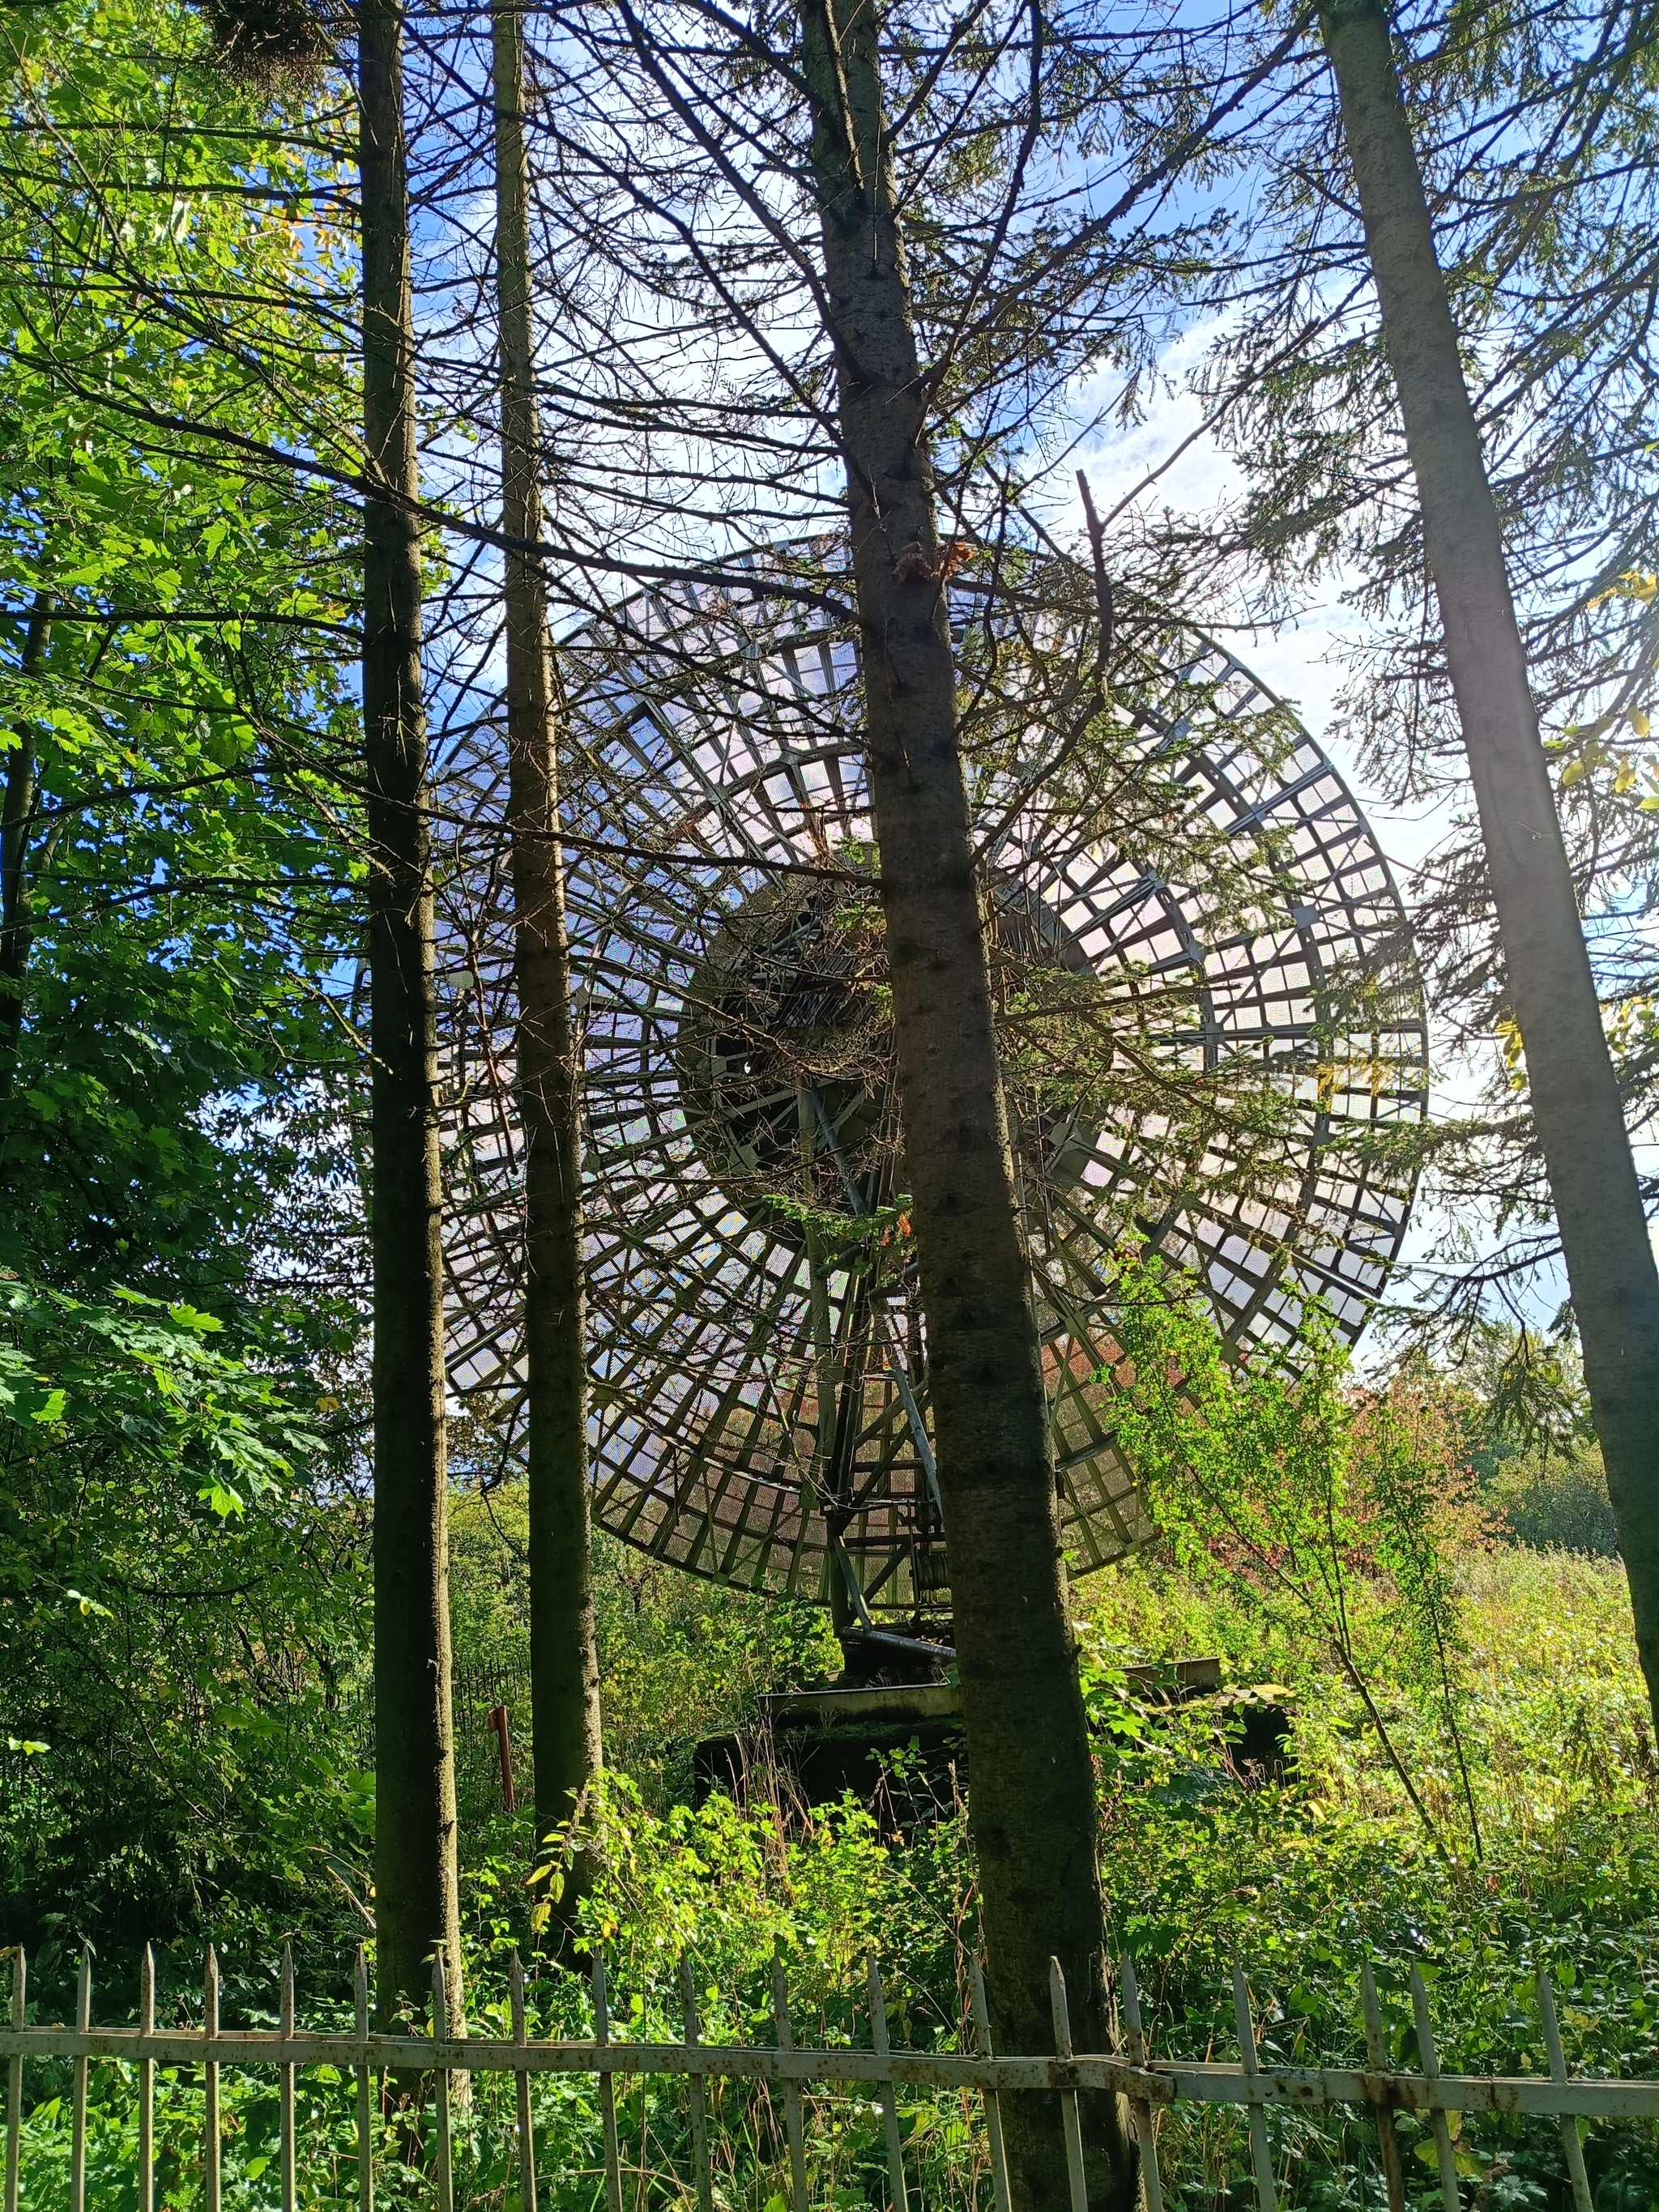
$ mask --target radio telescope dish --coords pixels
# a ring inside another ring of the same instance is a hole
[[[644,594],[560,650],[570,719],[564,802],[569,916],[584,1042],[592,1477],[597,1521],[629,1543],[702,1575],[830,1601],[847,1632],[932,1633],[951,1611],[893,1064],[850,629],[690,583]],[[963,652],[966,753],[1066,1534],[1075,1572],[1117,1559],[1152,1533],[1137,1475],[1115,1445],[1111,1261],[1134,1235],[1197,1284],[1231,1343],[1292,1347],[1312,1297],[1347,1340],[1357,1336],[1407,1230],[1413,1176],[1400,1139],[1426,1110],[1426,1042],[1421,990],[1388,866],[1338,772],[1307,732],[1220,646],[1167,625],[1119,656],[1110,708],[1080,751],[1090,647],[1074,572],[1036,612],[967,586],[951,600]],[[520,1239],[511,1092],[510,921],[499,865],[481,866],[476,830],[459,842],[446,925],[461,977],[451,1173],[451,1385],[512,1451],[520,1412]],[[501,762],[482,738],[459,772],[475,822],[501,820]]]

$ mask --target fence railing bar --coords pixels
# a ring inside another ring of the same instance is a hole
[[[606,2071],[878,2085],[887,2079],[907,2087],[1016,2091],[1098,2090],[1166,2105],[1180,2100],[1223,2106],[1277,2105],[1312,2109],[1370,2102],[1375,2077],[1359,2069],[1279,2067],[1251,2070],[1227,2063],[1157,2059],[1139,2069],[1117,2055],[1079,2053],[1068,2067],[1048,2057],[981,2057],[973,2053],[799,2049],[785,2054],[771,2047],[629,2044],[624,2064],[617,2065],[617,2046],[579,2042],[532,2043],[522,2052],[509,2041],[469,2038],[435,2046],[430,2038],[296,2034],[289,2054],[275,2031],[221,2032],[212,2045],[218,2062],[238,2067],[275,2066],[290,2054],[295,2065],[428,2072],[441,2060],[454,2071],[599,2074]],[[1610,2120],[1659,2120],[1659,2080],[1397,2074],[1387,2077],[1395,2109],[1551,2118],[1566,2114]],[[173,2030],[143,2038],[133,2029],[96,2028],[84,2035],[61,2027],[0,2030],[0,2057],[89,2059],[198,2065],[204,2056],[201,2033]]]
[[[866,1958],[867,1984],[871,2008],[872,2051],[886,2070],[877,2084],[877,2094],[882,2108],[891,2191],[892,2212],[908,2212],[908,2200],[888,2025],[881,1975],[873,1950]]]
[[[1163,2191],[1157,2149],[1155,2114],[1150,2100],[1143,2097],[1129,2100],[1139,2153],[1141,2193],[1144,2212],[1163,2212]],[[1133,1960],[1126,1951],[1120,1963],[1120,1985],[1123,2008],[1126,2050],[1132,2065],[1144,2067],[1147,2057],[1137,1978]]]
[[[516,2113],[520,2180],[520,2212],[536,2212],[535,2150],[529,2073],[521,2063],[515,2070]],[[516,1947],[510,1956],[509,1980],[511,2025],[514,2044],[521,2050],[527,2045],[524,1969]]]
[[[1377,2094],[1371,2101],[1390,2212],[1406,2212],[1404,2174],[1388,2077],[1388,2056],[1383,2037],[1380,2005],[1372,1965],[1362,1960],[1360,1977],[1362,2014],[1369,2069],[1377,2082]]]
[[[215,1947],[209,1945],[206,1954],[204,1980],[204,2018],[202,2035],[204,2106],[204,2196],[206,2212],[221,2212],[222,2185],[219,2062],[207,2054],[215,2047],[220,2027],[220,1978]]]
[[[146,2058],[138,2063],[137,2212],[154,2212],[155,2183],[154,2130],[155,2094],[155,2061]],[[153,1944],[146,1942],[141,1961],[139,2026],[141,2034],[154,2033],[155,1984],[155,1961]]]
[[[439,2212],[453,2212],[453,2152],[451,2124],[450,2067],[434,2053],[434,2079],[437,2130],[436,2185]],[[434,1947],[432,1980],[432,2039],[434,2045],[441,2045],[447,2039],[448,2013],[444,1946],[441,1942]]]
[[[1088,2212],[1088,2201],[1079,2101],[1075,2089],[1068,2087],[1060,2092],[1060,2108],[1067,2166],[1072,2212]],[[1063,1971],[1057,1957],[1050,1957],[1051,2009],[1057,2059],[1068,2066],[1074,2056],[1070,2026],[1067,1992]]]
[[[695,2185],[699,2212],[713,2212],[712,2173],[709,2156],[706,2080],[702,2073],[693,2073],[688,2079]],[[700,2043],[700,2029],[694,1970],[690,1955],[681,1957],[680,1970],[684,2043],[694,2051]]]
[[[786,2079],[782,2091],[787,2148],[790,2165],[793,2212],[809,2212],[800,2088],[799,2082]],[[786,1974],[781,1945],[775,1947],[773,1963],[773,2013],[777,2046],[781,2052],[793,2050],[793,2034],[788,2007]]]
[[[1547,2052],[1553,2079],[1558,2084],[1565,2082],[1567,2076],[1553,1986],[1548,1975],[1540,1970],[1536,1976],[1537,1994]],[[1592,2203],[1576,2117],[1565,2112],[1559,2119],[1560,2133],[1576,2212],[1592,2212]]]
[[[1425,2075],[1432,2080],[1439,2074],[1438,2057],[1425,1984],[1419,1966],[1414,1962],[1411,1969],[1411,1991],[1419,2059]],[[1461,2212],[1461,2199],[1453,2146],[1446,2112],[1437,2107],[1431,2112],[1431,2124],[1444,2212]]]
[[[1236,1960],[1233,1966],[1235,2010],[1242,2064],[1247,2081],[1248,2126],[1253,2173],[1260,2212],[1277,2212],[1277,2194],[1272,2166],[1270,2146],[1261,2100],[1261,2075],[1256,2050],[1255,2032],[1248,1984],[1241,1965]]]
[[[999,2092],[991,2085],[981,2091],[985,2113],[995,2212],[1012,2212]],[[971,2002],[977,2047],[981,2057],[989,2059],[994,2054],[988,2007],[981,1965],[976,1955],[969,1959]]]
[[[280,2142],[280,2212],[295,2212],[295,2065],[289,2062],[279,2069]],[[279,2011],[280,2031],[285,2041],[291,2044],[295,2035],[295,1969],[291,1945],[285,1942],[282,1957]]]
[[[74,2062],[72,2093],[72,2136],[70,2193],[70,2212],[85,2212],[86,2139],[89,2062],[84,2056]],[[90,2029],[90,2019],[92,1954],[90,1945],[83,1942],[77,1979],[76,2014],[77,2030],[84,2036]]]
[[[4,2212],[18,2212],[21,2166],[23,2058],[21,2051],[9,2059],[8,2074],[4,2187]],[[12,1954],[10,2018],[14,2030],[22,2032],[26,2023],[27,1960],[21,1943]]]
[[[365,1948],[360,1942],[356,1948],[354,1973],[355,2025],[362,2055],[355,2069],[357,2131],[357,2194],[359,2212],[373,2212],[374,2192],[373,2174],[374,2130],[373,2126],[374,2067],[368,2055],[370,2043],[368,1977]]]
[[[614,2076],[607,2064],[599,2073],[608,2212],[623,2212],[621,2173]],[[610,2021],[604,1956],[596,1952],[592,1969],[592,1991],[596,2045],[599,2053],[606,2054],[610,2043]]]

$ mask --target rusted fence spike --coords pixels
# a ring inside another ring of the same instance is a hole
[[[222,2183],[221,2162],[220,2072],[218,2062],[209,2054],[220,2030],[220,1989],[219,1969],[215,1948],[210,1943],[204,1961],[203,2024],[204,2117],[204,2196],[206,2212],[221,2212]]]
[[[699,2212],[713,2212],[712,2172],[709,2157],[706,2076],[698,2070],[688,2076],[695,2185]],[[696,2050],[700,2045],[700,2029],[693,1965],[689,1956],[683,1956],[680,1964],[684,2040],[688,2048]]]
[[[79,2055],[74,2062],[72,2079],[72,2132],[70,2186],[70,2212],[85,2212],[86,2138],[89,2061],[85,2055]],[[77,1981],[76,2021],[77,2033],[84,2036],[90,2029],[91,1973],[92,1952],[90,1945],[83,1941]]]
[[[983,2097],[993,2187],[996,2212],[1012,2212],[999,2094],[994,2086],[986,2087]],[[994,2055],[982,1966],[977,1956],[969,1959],[971,1998],[976,2043],[981,2055],[988,2059]]]
[[[295,2067],[290,2063],[279,2067],[280,2144],[280,2212],[295,2212]],[[295,2030],[295,1970],[291,1945],[285,1942],[282,1958],[279,2021],[281,2033],[285,2042],[292,2042]]]
[[[800,2088],[798,2082],[787,2078],[782,2085],[787,2142],[790,2164],[793,2212],[808,2212],[808,2202]],[[773,2008],[775,2036],[778,2050],[787,2052],[793,2048],[781,1944],[775,1943],[773,1963]]]
[[[520,2200],[520,2212],[536,2212],[535,2150],[529,2073],[521,2065],[515,2073],[516,2109]],[[517,1948],[510,1954],[509,1988],[512,2035],[515,2045],[521,2047],[527,2044],[524,1970]]]
[[[154,2212],[155,2181],[154,2133],[155,2061],[144,2057],[138,2063],[137,2212]],[[155,1960],[153,1943],[146,1942],[142,1957],[138,2022],[140,2036],[152,2035],[155,2027]]]
[[[908,2197],[894,2084],[890,2076],[877,2082],[877,2092],[883,2112],[893,2212],[908,2212]],[[872,1951],[866,1956],[867,1984],[872,2017],[872,2049],[884,2060],[890,2058],[890,2046],[882,1981],[875,1954]]]
[[[8,2078],[4,2184],[4,2212],[18,2212],[21,2166],[23,2059],[20,2052],[9,2060]],[[27,1959],[21,1943],[12,1954],[10,2021],[14,2030],[22,2030],[26,2025]]]
[[[453,2181],[451,2119],[450,2070],[446,2063],[434,2068],[434,2077],[437,2126],[437,2199],[439,2212],[453,2212]],[[432,1984],[432,2033],[434,2044],[449,2039],[449,2023],[444,1946],[441,1942],[434,1950]]]
[[[1560,2118],[1560,2133],[1576,2212],[1592,2212],[1592,2203],[1576,2116],[1564,2112]],[[1539,2006],[1552,2079],[1565,2084],[1567,2075],[1553,1986],[1548,1975],[1540,1970],[1535,1977]]]
[[[1138,2097],[1131,2102],[1139,2154],[1142,2203],[1146,2212],[1163,2212],[1163,2194],[1156,2140],[1155,2118],[1150,2100]],[[1144,2067],[1147,2053],[1140,2008],[1138,1982],[1133,1960],[1126,1951],[1120,1961],[1120,1986],[1123,2009],[1126,2049],[1132,2065]]]
[[[369,2056],[370,2028],[368,1976],[365,1948],[360,1943],[356,1948],[354,1973],[355,2026],[362,2053],[356,2069],[356,2096],[358,2183],[358,2212],[373,2212],[374,2194],[373,2174],[373,2096],[374,2069]]]
[[[1079,2101],[1074,2090],[1066,2089],[1060,2092],[1061,2115],[1068,2172],[1072,2212],[1089,2212]],[[1074,2057],[1070,2026],[1067,1991],[1063,1971],[1057,1957],[1050,1958],[1051,2007],[1056,2056],[1068,2063]]]
[[[1253,2172],[1260,2212],[1277,2212],[1278,2203],[1260,2081],[1255,2027],[1249,1990],[1241,1964],[1235,1960],[1233,1969],[1235,2009],[1242,2063],[1247,2080],[1249,2131]]]
[[[1419,1966],[1413,1962],[1411,1970],[1411,1990],[1420,2065],[1425,2078],[1437,2081],[1440,2069],[1426,1988]],[[1449,2125],[1445,2111],[1437,2106],[1431,2113],[1431,2125],[1444,2212],[1461,2212],[1460,2194]]]
[[[623,2212],[621,2172],[614,2077],[608,2067],[599,2072],[599,2086],[608,2212]],[[610,2024],[605,1970],[603,1956],[596,1952],[592,1969],[592,1990],[596,2043],[603,2049],[610,2045]]]
[[[1372,2103],[1373,2111],[1390,2212],[1406,2212],[1404,2175],[1396,2125],[1386,2082],[1389,2070],[1374,1971],[1370,1961],[1362,1961],[1360,1977],[1362,2010],[1369,2074],[1382,2081],[1382,2094]]]

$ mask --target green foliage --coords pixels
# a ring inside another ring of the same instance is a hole
[[[11,1930],[49,1947],[82,1935],[128,1948],[144,1935],[214,1929],[236,1950],[258,1939],[264,1908],[302,1915],[306,1895],[349,1882],[366,1842],[373,1795],[340,1753],[328,1711],[361,1658],[363,1587],[358,1534],[349,1507],[314,1502],[327,1462],[307,1402],[221,1344],[219,1323],[190,1309],[125,1294],[100,1307],[10,1279],[0,1282],[0,1718],[9,1738],[35,1748],[6,1759],[0,1857]],[[338,1911],[311,1917],[336,1933]],[[343,1854],[345,1869],[318,1876]]]
[[[81,0],[9,12],[10,158],[0,166],[0,766],[17,828],[16,879],[4,886],[5,963],[20,975],[22,1036],[0,1070],[0,1255],[26,1273],[96,1297],[112,1280],[286,1328],[319,1349],[351,1328],[333,1259],[356,1193],[340,1122],[348,1040],[328,1000],[358,933],[356,873],[333,765],[356,729],[341,655],[349,617],[351,521],[335,496],[250,459],[249,447],[284,444],[349,398],[334,349],[319,337],[337,254],[321,222],[331,170],[321,148],[213,78],[200,26],[164,0]]]

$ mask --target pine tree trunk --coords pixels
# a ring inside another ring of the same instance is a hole
[[[1474,789],[1513,1012],[1524,1048],[1531,1101],[1559,1229],[1589,1394],[1630,1584],[1638,1648],[1651,1702],[1659,1718],[1659,1282],[1540,732],[1492,497],[1381,0],[1340,0],[1322,10],[1323,37],[1339,87],[1343,122],[1422,512],[1427,558],[1444,629],[1447,658]]]
[[[1109,2046],[1093,1775],[1060,1548],[1056,1483],[998,1057],[973,843],[957,740],[955,678],[916,345],[882,113],[875,12],[860,0],[804,0],[805,47],[850,519],[874,824],[879,849],[900,1088],[928,1346],[928,1374],[971,1773],[969,1816],[978,1860],[989,1996],[1000,2047],[1024,2052],[1054,2049],[1048,1966],[1058,1957],[1068,1984],[1076,2048]],[[1003,2115],[1016,2212],[1054,2212],[1069,2201],[1063,2141],[1053,2099],[1035,2094],[1004,2097]],[[1090,2203],[1101,2212],[1131,2203],[1134,2169],[1110,2099],[1089,2099]]]
[[[429,1999],[434,1945],[445,1943],[452,2023],[462,2019],[447,1572],[444,1337],[433,893],[421,659],[422,566],[414,504],[418,496],[410,233],[398,0],[364,0],[359,20],[365,452],[368,477],[386,495],[367,499],[362,678],[368,824],[374,1348],[377,1984],[380,2025],[389,2030],[402,2007],[422,2015]]]
[[[9,1098],[14,1089],[23,1024],[27,973],[33,948],[27,845],[34,818],[38,775],[38,753],[33,719],[25,716],[15,730],[16,742],[8,755],[3,803],[0,805],[0,1103]],[[34,593],[19,663],[20,673],[32,678],[40,672],[50,641],[53,594],[42,588]]]
[[[525,1335],[526,1367],[532,1699],[538,1844],[569,1821],[602,1762],[601,1721],[592,1580],[577,1041],[574,1031],[559,825],[556,704],[544,580],[535,557],[510,549],[504,558],[509,792],[518,1005],[517,1089],[526,1181]],[[523,131],[522,0],[495,0],[495,141],[504,535],[526,546],[540,538],[539,427],[534,394],[526,158]],[[555,1923],[568,1929],[586,1881],[586,1861],[573,1856],[553,1911]]]

